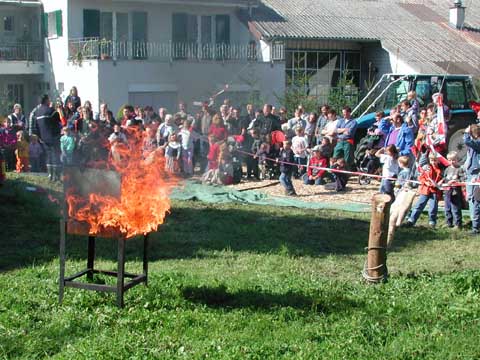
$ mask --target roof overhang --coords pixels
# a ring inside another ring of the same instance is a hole
[[[244,8],[249,9],[247,8],[257,7],[259,4],[259,0],[185,0],[181,2],[181,5],[202,6],[216,6],[223,7]],[[179,0],[141,0],[142,3],[158,4],[173,5],[179,5]],[[131,3],[131,0],[111,0],[112,3]]]
[[[0,6],[5,5],[13,5],[21,7],[39,7],[42,5],[40,1],[32,0],[1,0],[0,2]]]

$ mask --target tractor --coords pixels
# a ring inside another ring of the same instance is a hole
[[[448,122],[447,141],[448,151],[457,151],[462,161],[466,156],[467,150],[463,143],[463,129],[477,121],[477,114],[470,108],[469,101],[478,101],[479,97],[473,84],[472,76],[467,75],[448,75],[414,74],[410,75],[398,74],[384,74],[352,112],[353,116],[363,107],[370,102],[361,115],[357,117],[358,128],[356,136],[356,143],[366,135],[367,130],[375,121],[375,111],[383,111],[388,115],[391,109],[407,98],[407,93],[412,90],[416,91],[417,97],[421,107],[425,107],[432,102],[432,95],[441,92],[445,103],[449,107],[451,116]]]

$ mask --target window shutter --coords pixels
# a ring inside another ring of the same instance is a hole
[[[56,26],[56,35],[60,37],[63,36],[63,25],[62,12],[61,10],[57,10],[56,12],[55,10]]]
[[[181,13],[174,13],[172,16],[172,42],[175,43],[186,43],[187,41],[187,14]]]
[[[230,17],[227,15],[216,15],[215,19],[216,25],[216,43],[219,44],[223,43],[224,44],[229,44],[230,42]]]
[[[48,13],[43,13],[42,26],[41,31],[42,29],[42,35],[43,37],[47,37],[48,35]]]
[[[84,9],[83,12],[83,24],[84,28],[83,33],[85,38],[89,38],[93,37],[98,38],[100,37],[100,10]]]

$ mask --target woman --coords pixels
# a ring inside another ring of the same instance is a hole
[[[219,114],[215,114],[212,120],[212,124],[210,126],[209,130],[208,135],[213,135],[217,139],[220,141],[226,140],[228,135],[227,130],[224,123],[222,118]]]
[[[78,91],[76,87],[74,85],[71,89],[69,94],[65,100],[65,102],[63,103],[67,104],[70,100],[73,104],[74,109],[78,109],[81,105],[81,100],[79,96],[78,95]]]

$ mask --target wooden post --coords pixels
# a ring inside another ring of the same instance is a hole
[[[388,272],[386,264],[386,253],[389,218],[391,199],[390,195],[384,194],[375,194],[372,199],[372,211],[368,247],[368,253],[366,267],[363,272],[363,276],[367,281],[376,283],[387,280]]]

